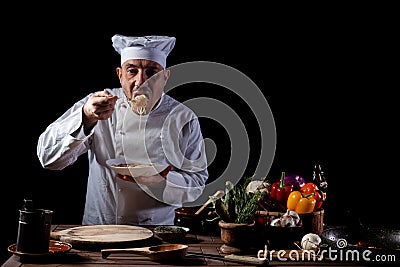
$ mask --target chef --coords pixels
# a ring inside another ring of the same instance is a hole
[[[61,170],[72,164],[83,154],[87,154],[89,165],[86,198],[82,225],[101,224],[162,225],[173,225],[174,209],[186,202],[191,202],[200,197],[208,177],[207,163],[202,134],[198,118],[192,110],[163,92],[165,84],[170,75],[170,70],[166,68],[166,59],[175,44],[175,37],[163,36],[126,36],[117,34],[112,37],[112,45],[121,57],[121,66],[116,67],[116,72],[121,84],[121,88],[108,88],[88,95],[79,100],[62,115],[49,125],[39,137],[37,147],[37,155],[43,168],[51,170]],[[161,164],[169,167],[154,175],[133,177],[115,173],[106,162],[110,159],[124,159],[126,163]],[[143,108],[137,108],[139,96],[146,101]]]

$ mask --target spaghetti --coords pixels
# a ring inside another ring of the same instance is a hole
[[[146,96],[144,95],[139,95],[135,97],[131,100],[129,102],[133,111],[136,111],[139,115],[140,116],[139,127],[138,131],[139,137],[140,135],[141,127],[141,123],[142,115],[145,114],[148,100]],[[139,139],[138,140],[139,142]]]

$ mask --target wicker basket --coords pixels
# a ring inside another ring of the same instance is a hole
[[[310,213],[303,214],[299,214],[300,218],[301,218],[303,231],[305,234],[309,233],[313,233],[317,234],[321,236],[324,229],[324,209],[320,209],[320,210]]]

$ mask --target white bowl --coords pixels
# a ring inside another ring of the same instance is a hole
[[[145,176],[151,176],[157,174],[161,172],[168,167],[168,165],[148,163],[130,163],[128,164],[125,159],[121,158],[117,159],[110,159],[106,161],[106,164],[116,172],[122,175],[126,175],[134,177]],[[120,166],[124,164],[127,166]]]

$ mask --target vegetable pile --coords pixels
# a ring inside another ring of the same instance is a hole
[[[211,220],[219,219],[229,223],[250,223],[255,220],[258,211],[269,212],[278,212],[286,214],[279,223],[284,222],[293,215],[309,213],[320,210],[326,199],[327,182],[319,164],[314,165],[313,178],[308,182],[300,175],[293,173],[287,173],[283,170],[279,179],[271,184],[269,176],[262,180],[253,180],[253,177],[246,177],[242,179],[235,185],[231,181],[226,181],[225,196],[218,198],[210,196],[213,205],[215,217]],[[291,225],[298,225],[299,221],[294,224]],[[282,224],[288,225],[286,222]]]
[[[323,173],[319,164],[314,165],[313,177],[312,180],[307,182],[302,176],[293,173],[287,174],[283,171],[279,180],[274,182],[267,187],[267,192],[259,202],[259,209],[270,212],[286,212],[288,210],[294,211],[299,214],[309,213],[320,210],[326,200],[326,195],[327,183]]]

